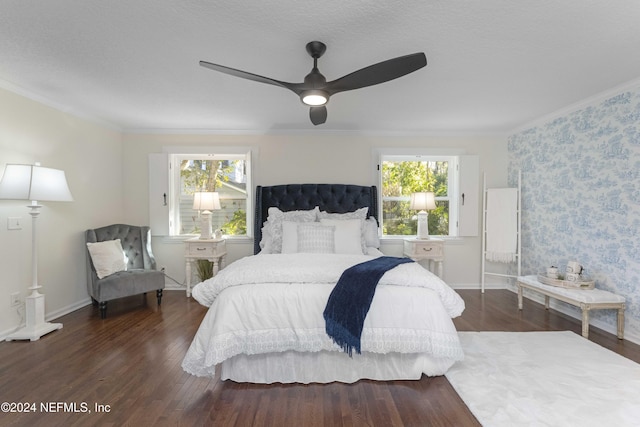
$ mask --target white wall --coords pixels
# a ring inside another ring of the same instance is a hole
[[[40,162],[42,166],[64,170],[75,201],[70,203],[43,202],[37,226],[39,257],[39,281],[46,296],[47,319],[88,303],[85,275],[84,229],[121,220],[123,215],[122,186],[123,180],[122,151],[122,137],[120,133],[75,117],[0,88],[0,174],[7,163],[29,163]],[[26,207],[29,202],[0,200],[0,338],[19,327],[21,318],[16,309],[10,307],[10,293],[20,292],[23,300],[31,283],[31,218]],[[7,229],[7,217],[21,217],[23,229],[14,231]]]
[[[149,153],[162,151],[164,146],[226,146],[235,145],[256,147],[259,153],[254,160],[254,185],[271,185],[291,183],[345,183],[363,185],[376,185],[372,161],[372,152],[375,148],[394,147],[425,147],[463,149],[467,154],[478,154],[480,158],[480,170],[486,172],[489,186],[505,186],[507,182],[507,147],[506,136],[367,136],[348,134],[317,134],[249,135],[124,134],[125,217],[126,221],[137,224],[148,223],[148,196],[147,157]],[[447,242],[445,250],[445,280],[454,286],[463,287],[479,287],[481,239],[477,238],[464,238]],[[183,247],[181,243],[156,238],[153,242],[153,250],[159,264],[167,267],[168,275],[184,283]],[[228,242],[229,262],[253,253],[252,242],[246,241],[241,243]],[[401,255],[401,241],[385,241],[381,250],[390,255]],[[481,192],[482,183],[482,175],[478,176],[478,187]],[[481,217],[479,204],[479,222]]]
[[[221,146],[238,145],[258,148],[254,160],[254,185],[269,185],[289,183],[349,183],[363,185],[375,185],[372,167],[372,152],[375,148],[394,147],[429,147],[462,149],[468,154],[479,154],[481,171],[486,171],[491,186],[507,185],[507,142],[504,136],[367,136],[351,134],[216,135],[202,134],[127,134],[71,115],[18,94],[0,88],[0,171],[8,163],[40,163],[45,166],[64,170],[75,201],[70,203],[45,202],[38,223],[39,281],[46,296],[46,317],[50,320],[90,302],[86,290],[84,233],[86,229],[121,222],[135,224],[148,224],[148,153],[162,151],[163,146]],[[26,201],[1,201],[0,206],[0,338],[15,330],[23,319],[17,310],[10,307],[10,294],[19,291],[23,300],[31,281],[31,225]],[[446,247],[445,280],[455,286],[478,286],[480,271],[480,237],[448,242]],[[183,244],[156,239],[153,246],[158,263],[166,266],[170,276],[184,283]],[[252,254],[252,241],[228,242],[229,261]],[[386,241],[382,248],[387,254],[401,254],[400,242]],[[23,229],[15,231],[6,229],[8,217],[21,217]]]

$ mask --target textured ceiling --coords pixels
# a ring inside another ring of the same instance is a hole
[[[0,0],[0,86],[22,93],[72,113],[104,122],[126,131],[163,130],[266,132],[274,131],[439,132],[505,132],[640,77],[640,2],[633,0],[557,0],[379,1],[367,0],[279,1],[141,0],[116,1],[68,0],[44,1]],[[316,127],[309,122],[308,110],[290,90],[233,77],[200,67],[197,61],[205,60],[281,80],[299,83],[310,70],[313,62],[304,49],[307,42],[314,40],[325,42],[328,50],[319,62],[319,68],[329,81],[379,61],[420,51],[426,53],[428,66],[412,74],[377,86],[336,94],[328,104],[328,122]]]

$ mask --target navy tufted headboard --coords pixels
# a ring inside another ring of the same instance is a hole
[[[256,192],[254,236],[254,254],[261,252],[259,244],[262,238],[262,227],[268,216],[268,208],[277,206],[281,211],[308,210],[318,206],[321,210],[333,213],[346,213],[364,207],[369,207],[369,215],[377,219],[378,214],[377,191],[375,186],[367,186],[336,184],[290,184],[286,185],[266,186],[256,186]]]

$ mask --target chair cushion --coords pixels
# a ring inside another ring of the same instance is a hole
[[[140,294],[164,288],[164,272],[153,270],[134,269],[130,270],[117,272],[102,279],[96,281],[96,283],[92,284],[94,297],[97,301],[101,302],[128,296]]]
[[[124,253],[120,239],[111,240],[93,243],[89,242],[87,245],[96,273],[99,279],[103,278],[117,272],[126,270],[128,260]]]

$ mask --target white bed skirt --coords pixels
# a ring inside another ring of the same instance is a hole
[[[334,351],[306,352],[288,351],[284,352],[252,355],[237,355],[219,364],[221,379],[242,382],[270,384],[275,383],[328,383],[333,382],[354,383],[361,379],[369,379],[382,381],[393,380],[419,380],[423,374],[429,376],[441,376],[456,362],[451,359],[437,358],[421,353],[398,353],[382,354],[372,353],[354,354],[352,359],[346,353]]]

